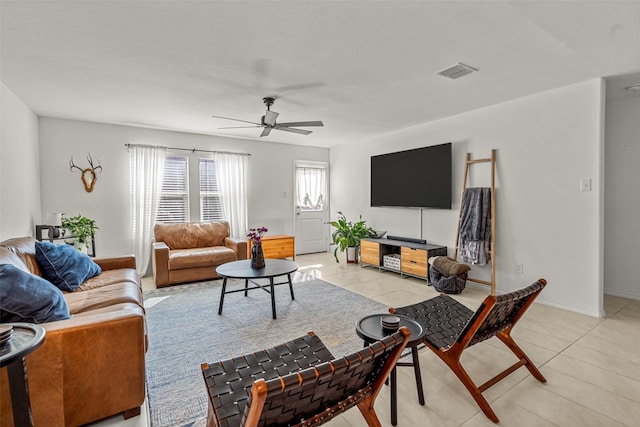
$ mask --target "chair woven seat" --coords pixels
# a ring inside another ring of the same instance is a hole
[[[202,364],[202,370],[209,397],[209,416],[208,425],[221,427],[299,425],[309,426],[323,424],[338,414],[357,405],[371,426],[380,425],[372,405],[378,392],[397,360],[409,339],[409,331],[403,328],[398,332],[345,357],[335,359],[319,338],[313,333],[271,348],[211,364]]]
[[[478,309],[474,312],[448,295],[441,295],[425,301],[403,307],[390,309],[391,313],[407,316],[421,324],[425,330],[424,343],[448,365],[469,391],[487,417],[498,423],[497,417],[482,394],[486,390],[519,368],[525,366],[534,377],[544,383],[546,380],[528,357],[516,343],[511,336],[512,329],[545,286],[547,281],[540,279],[528,287],[505,294],[496,296],[491,295],[485,298]],[[464,349],[495,336],[501,340],[518,358],[517,362],[480,386],[476,386],[459,361]]]
[[[405,315],[419,322],[425,331],[425,340],[435,347],[449,348],[455,342],[457,337],[467,324],[474,312],[454,299],[446,295],[441,295],[428,300],[408,306],[395,309],[395,314]]]

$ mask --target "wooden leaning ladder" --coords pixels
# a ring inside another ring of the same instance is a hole
[[[496,271],[495,242],[495,173],[496,149],[491,149],[491,157],[472,160],[470,152],[466,154],[465,170],[460,200],[460,210],[458,220],[457,231],[455,245],[454,259],[457,261],[458,255],[460,232],[462,216],[462,200],[467,183],[468,172],[471,165],[482,163],[491,163],[491,243],[491,247],[489,252],[491,257],[491,281],[468,277],[467,280],[486,285],[491,287],[491,294],[495,295],[496,291],[495,286],[496,281],[495,276]]]

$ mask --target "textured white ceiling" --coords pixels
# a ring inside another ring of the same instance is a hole
[[[640,1],[520,1],[516,2],[474,1],[203,1],[199,2],[115,1],[59,1],[37,2],[3,0],[0,4],[1,44],[1,80],[39,115],[259,139],[260,129],[217,129],[242,124],[210,117],[216,115],[258,122],[264,111],[263,96],[277,97],[273,110],[280,113],[280,122],[322,120],[326,126],[307,136],[274,131],[265,139],[276,142],[330,147],[593,78],[640,73]],[[455,81],[434,74],[460,61],[480,70]]]

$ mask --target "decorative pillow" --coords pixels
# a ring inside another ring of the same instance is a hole
[[[80,252],[71,246],[64,244],[56,244],[48,242],[41,242],[37,241],[35,244],[36,260],[42,272],[42,276],[63,291],[73,291],[86,280],[101,273],[101,268],[88,256]]]
[[[436,268],[439,272],[448,276],[456,275],[464,273],[470,270],[470,268],[467,264],[459,263],[453,259],[449,257],[445,256],[437,256],[429,259],[431,265]]]
[[[13,322],[42,323],[70,319],[70,313],[65,299],[61,291],[43,278],[24,271],[10,264],[0,264],[0,322]]]

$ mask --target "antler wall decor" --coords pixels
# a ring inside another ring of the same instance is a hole
[[[88,153],[87,157],[90,167],[82,169],[74,164],[72,157],[69,163],[70,169],[73,173],[73,169],[75,168],[81,171],[81,179],[84,185],[86,192],[92,192],[97,179],[96,175],[96,171],[101,171],[102,167],[99,161],[97,166],[94,166],[92,158],[90,154]]]

